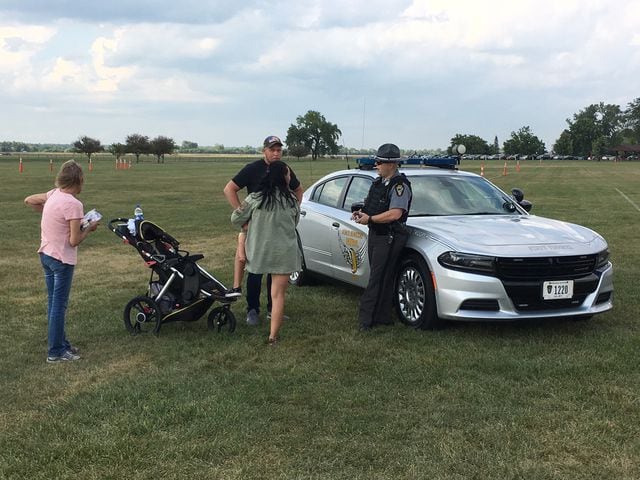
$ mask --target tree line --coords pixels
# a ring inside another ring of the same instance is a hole
[[[553,145],[552,149],[555,154],[598,158],[605,153],[617,153],[618,148],[625,145],[638,145],[640,141],[640,96],[628,104],[626,109],[622,109],[619,105],[600,103],[587,106],[566,120],[567,125]],[[516,131],[512,131],[510,137],[503,143],[502,154],[538,155],[547,153],[547,146],[531,130],[530,126],[524,126]],[[474,135],[457,134],[451,140],[449,151],[458,144],[464,144],[468,153],[477,154],[500,154],[497,136],[491,146],[486,140]]]
[[[598,157],[607,152],[615,153],[618,146],[627,144],[636,145],[640,142],[640,96],[623,108],[617,105],[600,103],[587,106],[566,120],[567,125],[551,148],[555,154]],[[220,144],[205,148],[199,147],[196,142],[184,141],[179,147],[172,138],[161,136],[153,138],[139,134],[131,134],[126,137],[125,143],[114,143],[105,148],[99,140],[83,135],[71,145],[73,151],[86,154],[89,160],[94,153],[107,150],[118,159],[127,154],[134,154],[138,163],[141,155],[155,155],[158,163],[164,162],[164,156],[178,150],[185,153],[259,153],[261,149],[249,146],[229,149]],[[337,124],[330,122],[318,111],[309,110],[306,114],[297,117],[295,122],[288,128],[286,137],[287,155],[300,158],[309,155],[315,160],[326,155],[367,154],[371,152],[346,147],[338,143],[342,133]],[[449,154],[456,145],[463,144],[469,154],[503,154],[538,155],[547,153],[547,145],[535,135],[529,126],[524,126],[516,131],[512,131],[510,137],[502,143],[502,153],[497,135],[491,144],[475,134],[455,134],[447,150]],[[20,142],[0,142],[0,151],[7,152],[35,151],[27,144]],[[60,151],[61,145],[49,144],[52,151]],[[405,154],[421,154],[426,152],[404,150]],[[443,152],[439,149],[430,153]]]

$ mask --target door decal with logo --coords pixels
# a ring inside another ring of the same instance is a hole
[[[338,238],[343,256],[346,262],[351,267],[351,271],[354,275],[363,262],[367,251],[367,246],[366,237],[363,232],[346,229],[338,229]]]

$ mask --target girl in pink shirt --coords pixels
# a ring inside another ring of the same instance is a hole
[[[90,233],[96,230],[99,222],[91,222],[88,227],[81,229],[81,223],[83,216],[83,204],[75,197],[81,192],[84,179],[81,167],[72,159],[63,164],[56,178],[56,188],[45,193],[34,194],[25,198],[25,204],[42,213],[41,226],[41,242],[38,250],[43,268],[48,294],[48,353],[47,362],[54,363],[80,359],[77,348],[73,347],[65,337],[65,315],[70,292],[74,268],[77,262],[77,247]]]

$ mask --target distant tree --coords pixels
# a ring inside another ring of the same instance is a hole
[[[516,132],[511,132],[511,138],[505,141],[503,145],[503,150],[505,154],[515,154],[532,155],[544,153],[546,148],[544,143],[536,136],[532,133],[529,126],[524,126]]]
[[[606,104],[602,103],[590,105],[574,115],[572,120],[568,119],[566,120],[569,126],[568,130],[571,136],[574,154],[585,156],[592,154],[593,146],[599,144],[603,148],[611,149],[621,142],[623,126],[625,121],[625,117],[618,105]]]
[[[108,147],[108,152],[110,153],[118,160],[126,154],[127,150],[127,146],[121,143],[114,143]]]
[[[177,147],[173,139],[163,136],[159,136],[149,141],[150,147],[149,151],[157,157],[157,163],[164,163],[164,158],[165,154],[171,154]]]
[[[182,142],[180,149],[183,150],[194,150],[198,149],[198,143],[185,140],[185,141]]]
[[[450,153],[452,147],[456,145],[463,144],[466,148],[466,153],[471,154],[491,154],[491,147],[487,141],[476,135],[472,135],[456,134],[451,140],[451,144],[449,148]]]
[[[316,111],[309,110],[304,116],[298,116],[296,120],[296,124],[290,126],[287,132],[286,145],[304,145],[308,148],[312,155],[312,161],[326,154],[334,155],[340,151],[337,142],[341,135],[341,132],[337,125],[327,121],[323,115]]]
[[[89,162],[91,159],[91,155],[104,150],[104,148],[101,144],[100,140],[94,139],[90,137],[86,136],[82,136],[76,141],[72,144],[74,151],[79,153],[83,153],[87,155]]]
[[[556,141],[553,147],[553,151],[557,154],[562,155],[573,155],[573,144],[571,136],[569,130],[565,129],[560,136]]]
[[[309,148],[306,145],[302,144],[296,144],[290,145],[292,144],[287,143],[288,147],[288,155],[293,156],[299,159],[300,158],[308,155],[310,152]]]
[[[604,152],[605,144],[607,143],[607,139],[603,136],[597,138],[592,141],[591,150],[591,158],[600,161],[602,156]]]
[[[496,135],[494,138],[493,148],[493,152],[494,154],[498,154],[500,151],[498,138]]]
[[[136,157],[136,163],[139,163],[140,155],[150,153],[150,147],[149,140],[148,136],[144,136],[139,134],[132,134],[126,137],[126,149],[127,153],[133,153]]]
[[[640,96],[628,104],[627,108],[624,112],[625,134],[627,143],[637,144],[640,143]]]

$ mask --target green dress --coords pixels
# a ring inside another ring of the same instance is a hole
[[[249,273],[264,274],[287,274],[301,270],[301,258],[295,229],[300,217],[300,209],[296,200],[294,208],[287,204],[281,196],[273,209],[257,208],[261,200],[261,193],[251,193],[231,215],[231,221],[235,226],[240,227],[249,221],[245,248],[247,261],[245,268]]]

